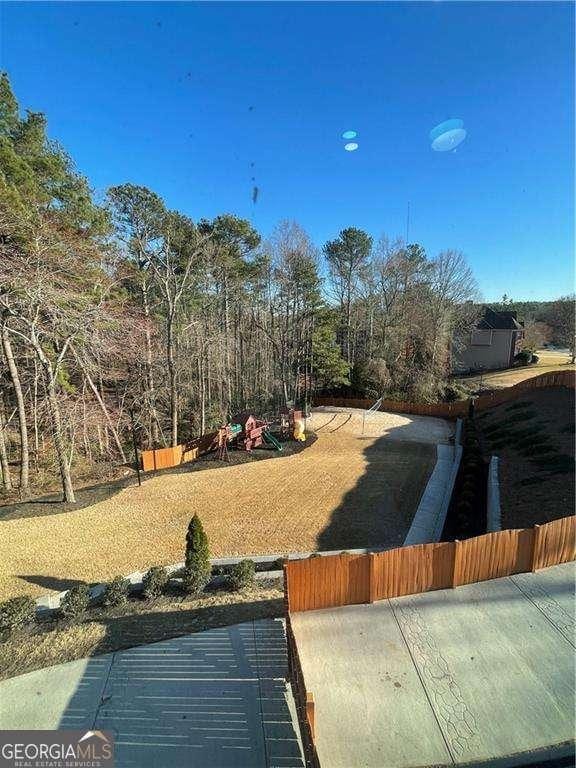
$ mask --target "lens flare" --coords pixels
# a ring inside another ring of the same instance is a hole
[[[357,144],[359,143],[351,142],[344,145],[344,149],[349,152],[352,152],[358,149],[359,145]]]
[[[459,119],[449,119],[434,127],[430,132],[431,147],[434,151],[443,152],[449,151],[454,149],[465,140],[467,133],[465,129],[463,120]]]
[[[358,135],[356,131],[352,130],[348,130],[342,133],[342,138],[346,140],[350,140],[355,139]]]

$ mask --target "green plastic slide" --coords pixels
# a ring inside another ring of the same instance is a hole
[[[277,439],[268,431],[264,430],[262,434],[266,442],[274,447],[278,451],[282,451],[283,447]]]

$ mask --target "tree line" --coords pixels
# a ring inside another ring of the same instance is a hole
[[[471,327],[476,317],[477,285],[462,253],[449,249],[431,258],[420,245],[379,238],[349,226],[319,250],[297,222],[282,221],[265,240],[248,221],[228,213],[194,221],[182,212],[171,210],[155,191],[129,183],[111,187],[102,202],[96,202],[88,184],[64,149],[48,137],[45,116],[28,110],[23,117],[6,75],[0,76],[0,467],[4,490],[26,496],[58,474],[66,501],[74,501],[74,478],[94,476],[99,468],[127,463],[132,422],[142,449],[177,444],[211,430],[245,408],[264,416],[291,402],[306,406],[316,391],[352,390],[372,398],[381,394],[418,400],[436,400],[444,395],[450,370],[450,348],[455,332]]]

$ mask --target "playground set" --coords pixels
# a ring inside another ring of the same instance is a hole
[[[256,448],[264,446],[280,451],[284,450],[281,441],[291,439],[301,442],[306,440],[304,422],[301,411],[293,408],[283,408],[277,419],[270,421],[258,418],[249,412],[243,412],[237,415],[229,422],[214,432],[195,439],[186,444],[173,447],[146,451],[142,451],[142,467],[144,471],[173,467],[196,459],[200,456],[214,451],[217,459],[229,461],[229,448],[249,452]]]

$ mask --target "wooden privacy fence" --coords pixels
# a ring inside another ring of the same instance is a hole
[[[525,380],[510,387],[482,395],[475,399],[475,407],[477,411],[486,409],[517,398],[527,390],[551,387],[561,387],[576,388],[576,373],[570,370],[542,374]],[[379,410],[383,411],[403,413],[449,419],[454,419],[466,416],[468,412],[468,400],[449,403],[441,403],[423,404],[386,400],[382,400]],[[355,398],[314,397],[314,406],[331,406],[349,408],[369,409],[373,404],[371,400]]]
[[[576,516],[569,516],[534,528],[505,530],[461,541],[425,544],[399,548],[377,553],[314,557],[306,560],[289,561],[284,565],[286,598],[288,612],[293,612],[371,602],[378,600],[463,585],[539,569],[576,559]]]
[[[194,460],[200,456],[217,448],[217,432],[213,432],[193,439],[187,443],[172,447],[146,451],[142,451],[142,467],[144,471],[157,470],[177,466],[188,461]]]

